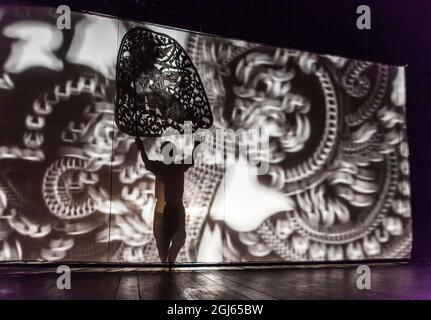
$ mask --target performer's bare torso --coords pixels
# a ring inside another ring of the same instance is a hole
[[[185,227],[185,209],[183,205],[184,183],[184,173],[194,165],[193,157],[179,164],[176,163],[166,164],[162,161],[150,160],[146,154],[145,149],[141,141],[138,137],[135,141],[141,153],[146,169],[154,174],[156,178],[155,183],[155,194],[156,202],[153,227],[161,262],[174,262],[185,241],[186,234]],[[200,142],[197,142],[193,150],[198,146]],[[170,149],[175,149],[171,142]]]
[[[160,161],[151,161],[151,166],[147,169],[153,173],[156,177],[155,188],[155,196],[158,201],[161,200],[161,202],[168,203],[177,204],[182,203],[183,199],[184,187],[184,174],[186,170],[190,168],[190,165],[178,164],[171,164],[167,165]]]

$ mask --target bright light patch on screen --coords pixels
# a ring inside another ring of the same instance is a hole
[[[3,31],[3,35],[15,40],[12,46],[12,50],[10,55],[4,66],[4,71],[12,73],[19,73],[33,67],[43,67],[55,70],[61,70],[63,67],[63,62],[55,56],[55,52],[62,45],[63,37],[62,33],[54,26],[46,23],[35,21],[19,21],[7,26]]]

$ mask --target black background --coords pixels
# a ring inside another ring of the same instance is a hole
[[[66,0],[54,1],[50,0],[16,1],[0,1],[4,4],[44,5],[53,6],[65,4],[75,11],[88,10],[128,19],[151,22],[181,28],[278,46],[322,53],[329,53],[357,59],[381,62],[386,64],[407,65],[407,120],[411,170],[413,226],[414,237],[413,248],[413,260],[431,260],[431,167],[431,89],[431,0],[277,0],[179,0],[175,1],[159,0]],[[371,7],[371,30],[358,30],[356,26],[357,17],[356,8],[363,4]]]

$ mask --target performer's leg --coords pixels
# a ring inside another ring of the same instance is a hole
[[[185,211],[182,205],[175,208],[173,214],[177,215],[177,219],[175,219],[177,222],[177,227],[176,227],[172,237],[172,242],[171,246],[169,250],[168,260],[170,263],[174,263],[180,250],[185,243],[186,236],[185,223]]]
[[[169,250],[169,254],[168,261],[171,263],[175,262],[175,261],[180,250],[183,247],[185,243],[186,236],[186,232],[184,231],[177,231],[174,235],[173,239],[172,240],[172,244]]]
[[[159,212],[155,211],[154,214],[153,231],[156,241],[159,257],[161,262],[164,263],[167,261],[168,254],[169,250],[170,241],[165,233],[164,223],[165,223],[164,219],[164,215],[163,212]]]

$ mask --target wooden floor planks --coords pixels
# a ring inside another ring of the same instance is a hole
[[[0,272],[0,299],[106,299],[129,300],[152,299],[182,300],[201,299],[219,300],[230,299],[240,300],[301,299],[431,299],[431,265],[416,266],[408,265],[399,265],[395,266],[372,268],[372,290],[358,290],[356,283],[358,275],[355,267],[315,268],[290,268],[274,270],[193,270],[166,272],[153,272],[119,269],[115,272],[98,272],[72,271],[72,290],[58,290],[56,283],[58,276],[54,271],[47,272],[11,274],[7,272]]]

